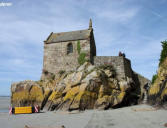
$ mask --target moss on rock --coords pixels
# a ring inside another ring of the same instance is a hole
[[[73,100],[75,96],[76,96],[79,91],[79,86],[75,87],[69,90],[65,96],[64,99],[64,101],[69,100]]]
[[[149,96],[149,103],[153,104],[157,104],[161,105],[167,102],[167,57],[161,64],[158,70],[157,77],[153,84],[154,85],[151,85],[148,92]]]
[[[13,85],[11,91],[12,89],[12,102],[16,105],[21,105],[19,104],[26,105],[41,104],[43,109],[46,105],[47,110],[81,110],[98,108],[105,109],[111,108],[116,105],[120,104],[125,99],[126,95],[127,88],[131,88],[131,83],[125,80],[120,81],[116,78],[115,74],[115,70],[113,70],[112,66],[102,66],[96,67],[86,62],[78,68],[73,72],[66,72],[61,75],[57,75],[54,79],[49,79],[35,82],[31,81],[27,82],[28,81],[18,83]],[[121,82],[124,88],[120,88],[120,84]]]

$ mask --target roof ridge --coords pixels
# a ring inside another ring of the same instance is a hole
[[[89,29],[82,29],[84,30],[79,30],[71,31],[59,32],[54,33],[56,32],[53,32],[53,34],[66,33],[74,32],[85,31],[92,31]]]
[[[92,30],[93,29],[85,29],[83,30],[79,30],[66,32],[52,33],[50,35],[45,42],[46,43],[53,43],[67,41],[77,40],[81,40],[90,38],[90,37]]]

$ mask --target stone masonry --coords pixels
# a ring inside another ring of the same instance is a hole
[[[96,56],[96,48],[93,31],[91,18],[90,20],[89,24],[89,28],[85,30],[81,30],[68,32],[54,33],[52,32],[49,36],[44,42],[44,51],[43,66],[43,70],[41,78],[42,80],[48,78],[49,74],[53,74],[55,75],[61,71],[70,71],[77,70],[75,69],[79,66],[78,59],[78,58],[80,54],[81,53],[85,53],[86,57],[86,60],[90,61],[93,64],[97,66],[102,65],[112,65],[116,70],[117,75],[118,79],[126,79],[127,77],[132,78],[137,80],[140,85],[141,83],[143,87],[149,80],[136,73],[135,74],[131,68],[131,64],[130,60],[122,56]],[[78,41],[80,45],[80,53],[78,51]]]
[[[130,60],[129,60],[126,58],[122,56],[95,56],[94,59],[94,64],[98,66],[101,65],[112,65],[116,71],[118,78],[119,79],[123,79],[127,77],[132,78],[132,72]]]
[[[93,65],[93,60],[95,55],[96,57],[96,47],[94,39],[93,30],[91,26],[91,20],[90,23],[89,29],[76,31],[69,32],[55,33],[51,33],[47,39],[48,40],[44,41],[44,53],[43,66],[43,70],[41,79],[45,79],[46,78],[48,73],[52,73],[56,75],[58,73],[61,71],[70,71],[74,70],[79,66],[78,59],[80,53],[84,53],[86,54],[86,60],[89,60]],[[80,45],[80,52],[79,54],[77,48],[78,42]],[[69,50],[68,47],[69,45],[71,45]]]

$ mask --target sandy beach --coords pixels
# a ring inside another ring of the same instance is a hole
[[[0,95],[0,113],[3,112],[8,112],[10,105],[10,97],[1,97]]]
[[[72,113],[59,111],[57,112],[44,112],[33,114],[8,115],[10,114],[7,113],[0,113],[0,127],[3,128],[24,128],[25,125],[36,128],[54,128],[59,127],[63,125],[67,128],[110,128],[108,127],[117,128],[163,128],[165,123],[167,123],[167,111],[165,110],[157,110],[147,105],[139,105],[135,106],[127,107],[116,109],[103,111],[97,110],[89,110],[82,112],[70,112]]]

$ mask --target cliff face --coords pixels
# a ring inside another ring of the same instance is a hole
[[[115,69],[111,66],[103,65],[105,66],[94,66],[87,62],[77,68],[77,70],[73,72],[59,72],[54,78],[53,74],[49,74],[48,80],[42,81],[25,81],[12,84],[11,89],[12,96],[11,97],[11,102],[13,106],[18,106],[37,105],[41,106],[41,109],[54,110],[76,110],[95,109],[93,108],[102,109],[115,108],[119,107],[126,106],[138,103],[138,99],[140,99],[140,84],[136,82],[138,78],[136,75],[136,79],[127,77],[123,79],[118,79]]]
[[[151,85],[148,93],[149,95],[149,102],[152,104],[157,104],[161,105],[166,103],[167,101],[167,57],[165,60],[160,66],[158,70],[157,77],[153,85]]]
[[[48,96],[51,90],[47,88],[41,87],[42,86],[38,83],[40,82],[30,81],[32,80],[28,80],[26,81],[22,81],[17,83],[13,83],[11,87],[11,100],[12,106],[22,106],[33,105],[37,105],[41,106],[41,104],[44,100],[44,98]]]

